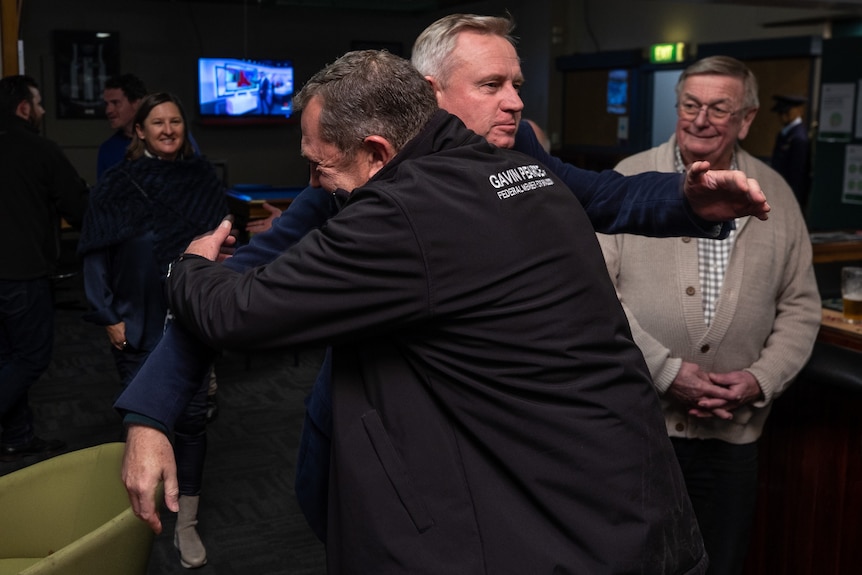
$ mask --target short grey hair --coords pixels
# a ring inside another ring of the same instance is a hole
[[[322,105],[320,120],[321,138],[335,145],[341,152],[349,155],[355,152],[369,135],[379,135],[385,137],[397,151],[418,134],[438,108],[435,96],[430,85],[407,60],[384,51],[365,50],[348,52],[313,76],[293,99],[295,110],[302,111],[314,97],[320,98]]]
[[[714,75],[734,77],[740,79],[743,83],[744,92],[742,105],[746,110],[759,108],[758,85],[755,75],[743,62],[728,56],[710,56],[697,61],[686,68],[680,76],[676,86],[676,95],[678,103],[682,95],[683,86],[688,77],[699,75]]]
[[[411,61],[421,75],[434,77],[444,88],[448,80],[451,72],[459,62],[452,56],[455,49],[458,36],[461,32],[470,31],[485,35],[495,35],[505,38],[515,47],[516,41],[512,35],[515,25],[512,17],[499,17],[470,14],[452,14],[436,21],[427,27],[417,38],[413,47]]]

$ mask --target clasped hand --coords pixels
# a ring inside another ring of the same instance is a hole
[[[726,420],[733,420],[733,411],[744,405],[757,401],[762,398],[762,391],[755,377],[749,372],[742,370],[724,373],[708,373],[701,370],[695,363],[683,362],[679,372],[667,392],[668,396],[678,403],[688,408],[689,415],[702,418],[717,417]]]

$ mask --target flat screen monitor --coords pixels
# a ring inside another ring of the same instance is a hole
[[[611,70],[608,72],[607,93],[607,113],[613,114],[623,115],[627,113],[628,96],[628,70]]]
[[[226,58],[200,58],[198,62],[198,110],[202,120],[257,120],[261,121],[287,119],[293,115],[292,100],[294,92],[294,69],[291,60],[261,60]]]

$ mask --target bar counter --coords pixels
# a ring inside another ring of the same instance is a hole
[[[862,231],[858,230],[851,231],[819,232],[811,234],[813,253],[813,260],[815,264],[842,262],[849,262],[862,260]]]
[[[760,469],[755,521],[745,575],[842,575],[862,573],[862,473],[862,325],[845,323],[840,311],[824,308],[821,329],[811,358],[797,379],[775,403],[760,443]]]
[[[844,321],[841,312],[824,307],[821,328],[818,337],[818,341],[853,350],[858,352],[862,352],[862,324],[857,323],[853,324]],[[862,364],[857,368],[862,372]]]

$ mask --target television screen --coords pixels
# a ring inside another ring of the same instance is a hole
[[[618,114],[623,115],[627,113],[628,93],[628,70],[610,70],[608,74],[607,91],[607,112],[611,114]]]
[[[214,118],[232,118],[265,119],[289,118],[292,114],[292,99],[294,91],[294,70],[291,60],[262,60],[219,58],[199,58],[198,81],[199,89],[198,106],[200,115],[205,119]]]

